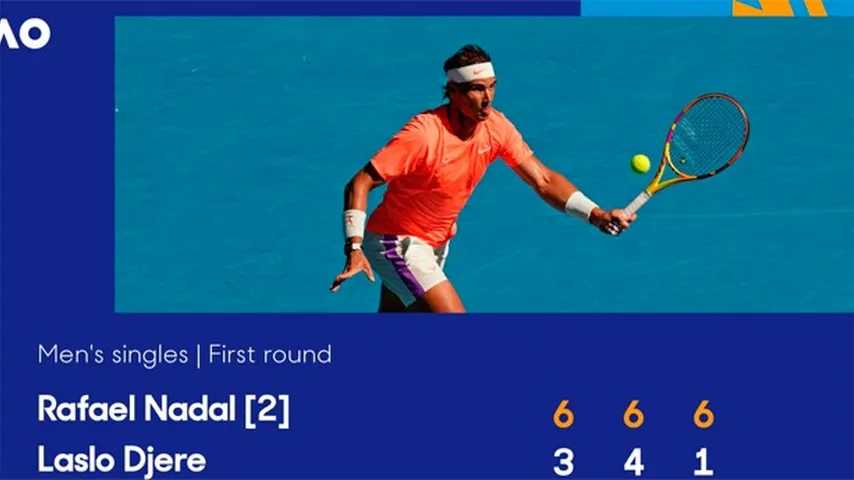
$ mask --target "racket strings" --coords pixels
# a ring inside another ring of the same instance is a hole
[[[698,109],[694,108],[686,117],[678,136],[680,148],[677,153],[678,167],[686,173],[693,175],[701,175],[718,169],[734,155],[741,143],[742,131],[740,127],[740,118],[735,118],[727,114],[735,109],[708,108]]]
[[[687,111],[677,124],[671,144],[670,155],[674,166],[680,171],[689,175],[699,176],[716,171],[723,166],[737,153],[744,143],[746,123],[741,111],[730,101],[719,97],[711,97],[698,102]]]

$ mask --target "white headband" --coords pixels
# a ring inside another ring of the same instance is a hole
[[[496,76],[491,62],[485,62],[452,69],[446,72],[448,81],[455,83],[466,83],[475,80],[490,78]]]

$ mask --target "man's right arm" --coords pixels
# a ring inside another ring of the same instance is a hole
[[[359,247],[362,242],[367,218],[368,195],[370,191],[386,182],[411,172],[418,167],[427,154],[427,139],[422,121],[415,117],[396,134],[372,159],[369,163],[353,176],[346,186],[344,194],[344,215],[345,243],[344,248],[347,258],[343,272],[337,276],[332,285],[331,290],[336,292],[343,282],[363,271],[372,282],[374,278],[371,267],[366,257]]]
[[[373,271],[361,248],[353,248],[362,243],[367,214],[366,215],[368,195],[370,191],[384,183],[382,176],[378,173],[370,162],[365,167],[355,174],[345,187],[344,196],[344,217],[345,239],[344,251],[347,258],[343,270],[334,280],[330,288],[331,292],[336,292],[342,283],[360,272],[364,272],[370,280],[374,281]]]
[[[344,211],[353,210],[357,210],[366,213],[367,209],[368,197],[369,192],[385,183],[384,180],[371,163],[369,163],[355,174],[347,184],[344,191]],[[361,235],[344,239],[350,243],[361,243],[362,239]]]

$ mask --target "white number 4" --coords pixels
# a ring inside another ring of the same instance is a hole
[[[645,467],[642,463],[641,454],[641,448],[634,448],[631,452],[628,458],[624,464],[624,471],[633,471],[635,476],[640,476]]]

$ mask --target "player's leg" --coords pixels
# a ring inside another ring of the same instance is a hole
[[[375,273],[384,281],[380,299],[380,312],[463,312],[464,308],[456,291],[447,279],[442,269],[447,251],[446,246],[435,249],[425,242],[415,237],[390,235],[379,235],[367,232],[363,247]]]
[[[381,286],[381,290],[379,308],[380,313],[396,313],[408,311],[407,307],[395,293],[394,293],[383,283]]]
[[[445,280],[426,291],[420,300],[426,305],[428,311],[435,313],[465,313],[465,308],[457,292],[449,280]]]
[[[414,301],[413,303],[406,307],[405,312],[408,313],[432,313],[428,306],[424,301],[422,297]]]
[[[378,312],[383,313],[408,312],[417,299],[413,291],[417,292],[417,284],[411,274],[406,276],[401,273],[405,268],[405,254],[409,243],[404,236],[384,235],[366,232],[363,242],[363,249],[369,261],[376,276],[382,280]]]
[[[464,313],[465,311],[463,304],[457,292],[450,281],[445,279],[427,291],[418,301],[423,311],[439,313]],[[443,271],[448,256],[450,240],[443,245],[433,250],[436,262]]]

